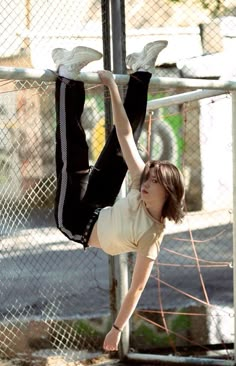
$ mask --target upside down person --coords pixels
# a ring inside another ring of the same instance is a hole
[[[55,213],[56,223],[59,230],[71,240],[81,243],[85,248],[90,247],[100,248],[110,256],[128,252],[136,252],[136,259],[131,284],[112,327],[105,338],[103,348],[107,351],[117,351],[122,330],[133,313],[152,271],[153,265],[157,257],[163,236],[166,218],[178,223],[184,215],[183,207],[184,193],[183,177],[178,168],[169,161],[152,160],[145,163],[141,157],[136,146],[145,120],[149,83],[157,56],[167,45],[167,41],[156,41],[146,45],[142,52],[129,55],[126,60],[128,66],[131,70],[126,96],[123,105],[113,74],[109,71],[98,71],[101,83],[109,88],[112,106],[114,126],[94,167],[90,171],[88,147],[84,130],[81,121],[85,100],[84,82],[77,80],[81,69],[92,61],[98,60],[102,56],[98,51],[85,47],[77,47],[70,52],[60,48],[53,50],[52,57],[57,66],[56,93],[56,113],[57,119],[56,142],[56,163],[57,185],[55,204]],[[128,170],[133,183],[126,197],[117,199],[118,193]]]

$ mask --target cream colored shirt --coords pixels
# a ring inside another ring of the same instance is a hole
[[[141,198],[140,192],[138,188],[137,180],[133,184],[127,196],[116,201],[112,207],[106,207],[102,209],[99,215],[97,223],[98,236],[101,247],[108,255],[115,255],[128,252],[141,252],[144,256],[155,260],[158,254],[161,242],[163,238],[164,224],[154,219],[147,210]]]

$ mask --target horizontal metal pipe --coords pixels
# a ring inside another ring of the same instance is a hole
[[[147,110],[153,110],[157,109],[161,107],[173,105],[182,104],[186,102],[189,102],[215,96],[221,95],[226,93],[226,91],[218,90],[197,90],[195,91],[178,94],[171,96],[165,97],[158,99],[152,100],[147,103]]]
[[[187,357],[158,355],[143,354],[135,353],[129,353],[126,355],[126,359],[132,361],[142,362],[144,364],[146,363],[150,365],[150,363],[155,363],[155,361],[158,365],[161,361],[164,362],[168,363],[168,365],[172,365],[182,364],[186,363],[186,365],[205,365],[210,366],[208,365],[219,366],[233,366],[235,365],[234,361],[229,360],[206,358]]]
[[[56,79],[56,73],[50,70],[37,69],[27,68],[6,67],[0,67],[0,79],[15,80],[23,80],[44,81],[55,81]]]
[[[199,90],[183,93],[178,95],[170,96],[150,101],[147,104],[147,110],[153,110],[157,109],[161,107],[168,106],[175,104],[180,104],[209,97],[220,95],[225,93],[224,89],[216,90]],[[25,68],[4,67],[0,67],[0,79],[19,80],[30,80],[52,82],[56,81],[56,72],[49,70],[45,70]],[[97,73],[93,73],[81,73],[78,79],[87,83],[94,84],[99,84],[100,80]],[[157,85],[163,86],[163,81],[166,84],[169,79],[176,82],[176,83],[183,80],[189,80],[193,81],[193,79],[162,78],[152,77],[151,84],[157,83]],[[128,81],[128,75],[114,75],[117,84],[126,84]],[[199,82],[201,80],[195,80],[195,82]],[[204,79],[203,82],[207,82]],[[164,79],[168,79],[167,81]]]
[[[235,90],[236,90],[236,81],[213,80],[199,79],[172,78],[168,77],[162,77],[152,76],[150,83],[150,85],[154,85],[165,88],[170,87],[188,89],[202,88],[207,89]],[[0,67],[0,79],[28,80],[47,81],[55,81],[56,75],[54,71],[48,70],[33,69],[27,68],[4,67]],[[81,72],[78,77],[78,80],[80,80],[90,84],[99,84],[100,80],[98,74],[95,72]],[[129,79],[129,75],[119,75],[115,74],[114,77],[117,84],[122,85],[126,85]]]

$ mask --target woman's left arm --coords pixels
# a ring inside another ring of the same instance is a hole
[[[113,351],[118,349],[118,345],[120,340],[121,332],[127,322],[133,313],[137,305],[143,291],[149,278],[154,264],[154,260],[144,257],[142,254],[138,253],[137,254],[131,285],[127,294],[122,304],[114,324],[119,329],[112,328],[106,336],[104,341],[103,348],[107,351]]]
[[[117,137],[120,145],[123,157],[126,163],[132,179],[143,172],[145,164],[139,152],[135,142],[131,126],[122,101],[121,98],[118,87],[111,72],[106,70],[98,72],[100,78],[103,84],[109,88],[111,99],[113,115],[113,121],[115,125]]]

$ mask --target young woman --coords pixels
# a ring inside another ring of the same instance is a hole
[[[158,41],[147,44],[141,53],[135,53],[127,56],[127,64],[133,72],[130,76],[125,100],[123,105],[112,73],[108,71],[99,71],[98,73],[102,84],[108,87],[111,99],[113,113],[114,127],[94,167],[90,171],[88,155],[88,148],[84,130],[81,124],[81,118],[85,101],[85,94],[84,83],[77,80],[82,67],[90,62],[100,58],[101,54],[92,49],[84,47],[78,47],[71,51],[60,49],[54,50],[52,56],[58,68],[58,76],[56,82],[56,110],[57,120],[56,143],[56,158],[57,188],[55,206],[55,217],[58,228],[71,240],[81,243],[85,248],[90,246],[100,248],[107,254],[114,255],[131,251],[136,252],[136,260],[131,285],[113,325],[111,329],[105,338],[103,348],[108,351],[117,350],[122,330],[134,311],[151,273],[161,242],[165,225],[165,218],[179,222],[183,216],[184,186],[182,176],[177,167],[167,161],[150,161],[145,164],[140,155],[136,146],[145,119],[148,87],[157,56],[163,48],[167,46],[167,41]],[[132,182],[131,188],[126,198],[116,199],[128,169]]]

